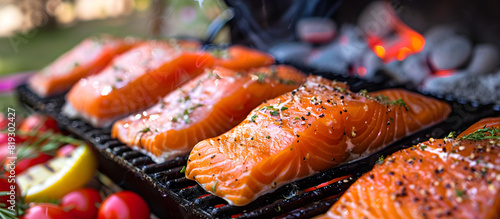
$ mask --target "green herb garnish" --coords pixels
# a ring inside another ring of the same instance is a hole
[[[376,162],[376,164],[380,164],[379,165],[383,163],[384,161],[384,155],[381,155]]]
[[[478,141],[486,139],[495,139],[500,140],[500,128],[492,127],[487,127],[489,128],[485,128],[479,129],[476,131],[470,134],[464,136],[459,139],[460,140],[464,140],[462,139],[469,140]],[[487,133],[491,134],[488,136],[485,134]]]
[[[216,187],[218,183],[218,181],[215,181],[215,182],[212,187],[212,191],[215,192],[216,191]]]
[[[420,145],[420,149],[424,151],[425,151],[425,150],[427,147],[427,145]]]
[[[410,110],[409,109],[407,105],[404,101],[403,99],[397,99],[399,100],[390,101],[388,104],[399,106],[401,106],[405,108],[406,110]]]
[[[186,166],[182,166],[184,167],[180,170],[180,173],[185,173],[186,169]]]
[[[256,122],[255,119],[255,118],[259,117],[257,115],[253,115],[250,120],[252,121],[250,122]]]

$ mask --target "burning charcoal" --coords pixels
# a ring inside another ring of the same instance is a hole
[[[424,91],[428,91],[428,92],[445,94],[449,93],[456,88],[453,87],[457,81],[463,81],[470,77],[471,76],[464,72],[459,72],[461,73],[456,73],[445,76],[431,76],[425,79],[424,84],[423,82],[422,88]]]
[[[475,73],[479,74],[490,73],[494,71],[497,67],[499,65],[499,61],[500,57],[498,49],[494,45],[488,44],[483,44],[475,46],[472,55],[472,59],[467,69],[471,73]]]
[[[484,74],[473,77],[469,74],[465,73],[461,73],[448,77],[442,77],[438,78],[430,77],[424,84],[423,89],[434,93],[451,94],[458,98],[463,98],[472,101],[478,102],[482,104],[489,104],[491,103],[500,104],[500,87],[500,72],[485,75]]]
[[[295,42],[286,42],[288,43],[283,43],[276,45],[269,49],[269,53],[274,56],[277,61],[282,62],[288,62],[295,63],[301,65],[305,65],[308,58],[312,50],[311,46],[307,44],[303,43]]]
[[[414,55],[409,57],[408,57],[403,61],[402,65],[403,77],[405,77],[409,80],[410,80],[415,84],[419,84],[427,77],[428,77],[431,72],[431,71],[425,60],[422,56]]]
[[[430,53],[430,62],[432,66],[439,70],[454,69],[458,68],[464,64],[468,59],[471,53],[472,48],[470,40],[466,39],[467,38],[460,36],[456,35],[450,37],[442,43],[435,46]]]
[[[394,13],[390,7],[386,2],[380,1],[376,1],[365,7],[358,20],[358,25],[364,33],[370,36],[374,37],[383,38],[389,34],[393,30],[394,20]]]
[[[310,66],[319,70],[324,71],[329,71],[334,73],[343,74],[347,74],[348,66],[349,63],[347,62],[346,57],[344,57],[341,51],[341,47],[338,43],[333,45],[329,46],[319,50],[312,52],[309,58],[308,62]]]
[[[365,49],[361,58],[361,63],[357,68],[357,72],[359,76],[366,78],[373,78],[377,72],[383,64],[382,60],[367,48]]]
[[[361,31],[355,27],[351,25],[343,25],[340,30],[340,35],[335,43],[340,44],[340,50],[348,62],[351,62],[355,60],[360,59],[364,52],[365,53],[368,46],[365,40],[362,35]]]
[[[429,54],[432,50],[434,48],[439,45],[440,45],[450,37],[456,34],[456,29],[450,26],[435,26],[427,31],[424,35],[426,43],[422,52],[424,54]]]
[[[305,18],[298,21],[297,26],[297,34],[300,39],[304,42],[312,43],[317,44],[321,44],[329,42],[333,40],[335,36],[337,27],[334,21],[327,18],[313,17],[309,18]]]

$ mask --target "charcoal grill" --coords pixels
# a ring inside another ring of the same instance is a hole
[[[188,156],[180,156],[168,162],[157,164],[141,152],[133,150],[117,140],[110,137],[110,130],[93,127],[84,121],[77,119],[70,119],[60,113],[65,101],[63,96],[41,99],[24,84],[17,88],[19,98],[24,105],[47,114],[55,119],[66,130],[93,145],[99,157],[100,164],[99,171],[107,175],[116,183],[126,189],[136,191],[145,198],[154,213],[161,218],[269,218],[273,217],[290,218],[309,218],[326,212],[342,193],[361,175],[371,169],[381,155],[387,155],[432,137],[437,138],[446,136],[450,131],[461,131],[482,118],[493,116],[500,116],[500,107],[492,105],[482,105],[457,99],[452,96],[436,96],[429,94],[424,94],[448,102],[452,107],[452,112],[448,119],[443,122],[420,131],[396,142],[369,157],[348,163],[300,180],[285,185],[273,192],[263,196],[248,205],[239,207],[229,205],[222,199],[206,192],[194,181],[186,179],[180,171],[186,163]],[[396,86],[385,83],[383,79],[368,81],[357,78],[322,72],[313,72],[313,74],[322,75],[329,79],[347,82],[353,91],[364,89],[371,91],[392,87],[401,87],[412,90],[405,86]],[[329,184],[330,179],[350,175],[347,179]],[[300,69],[306,72],[312,72],[308,69]],[[309,189],[317,186],[317,189]]]

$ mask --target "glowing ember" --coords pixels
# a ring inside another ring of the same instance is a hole
[[[385,14],[388,18],[386,23],[378,24],[384,27],[380,29],[388,29],[391,33],[384,35],[376,34],[376,32],[366,32],[367,40],[368,44],[372,51],[386,63],[396,60],[402,61],[407,57],[413,54],[418,53],[423,50],[425,43],[424,37],[403,23],[396,15],[390,6],[387,6],[376,9],[381,10],[380,13]]]
[[[366,75],[367,71],[367,69],[365,67],[361,66],[362,67],[358,67],[357,72],[360,77],[364,77]]]
[[[452,70],[440,70],[433,73],[436,76],[441,78],[446,77],[448,77],[456,74],[456,70],[450,69]]]

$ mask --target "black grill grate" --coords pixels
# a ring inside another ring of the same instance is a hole
[[[229,206],[223,199],[207,193],[193,181],[186,179],[180,171],[186,163],[187,156],[182,156],[161,164],[156,164],[147,156],[126,146],[117,140],[110,137],[110,130],[95,128],[85,122],[78,119],[70,119],[61,114],[61,108],[64,103],[64,97],[59,97],[48,99],[41,99],[29,90],[25,84],[18,87],[18,92],[21,102],[30,107],[41,111],[56,119],[60,125],[72,133],[91,143],[99,153],[100,171],[107,175],[120,185],[128,189],[135,190],[145,197],[155,214],[163,218],[193,217],[208,218],[269,218],[273,217],[294,218],[309,218],[325,212],[336,200],[357,178],[370,169],[381,155],[387,155],[432,137],[443,137],[451,131],[461,131],[480,119],[491,116],[500,116],[499,106],[480,105],[459,100],[455,101],[452,96],[437,96],[437,98],[447,101],[452,107],[452,113],[446,121],[406,137],[369,157],[339,166],[304,179],[299,180],[283,186],[271,193],[264,195],[248,205],[243,207]],[[365,88],[370,91],[390,87],[380,81],[364,81],[356,78],[330,75],[323,73],[318,73],[328,78],[348,82],[352,90],[357,91]],[[349,178],[306,192],[304,190],[348,174],[352,174]]]

